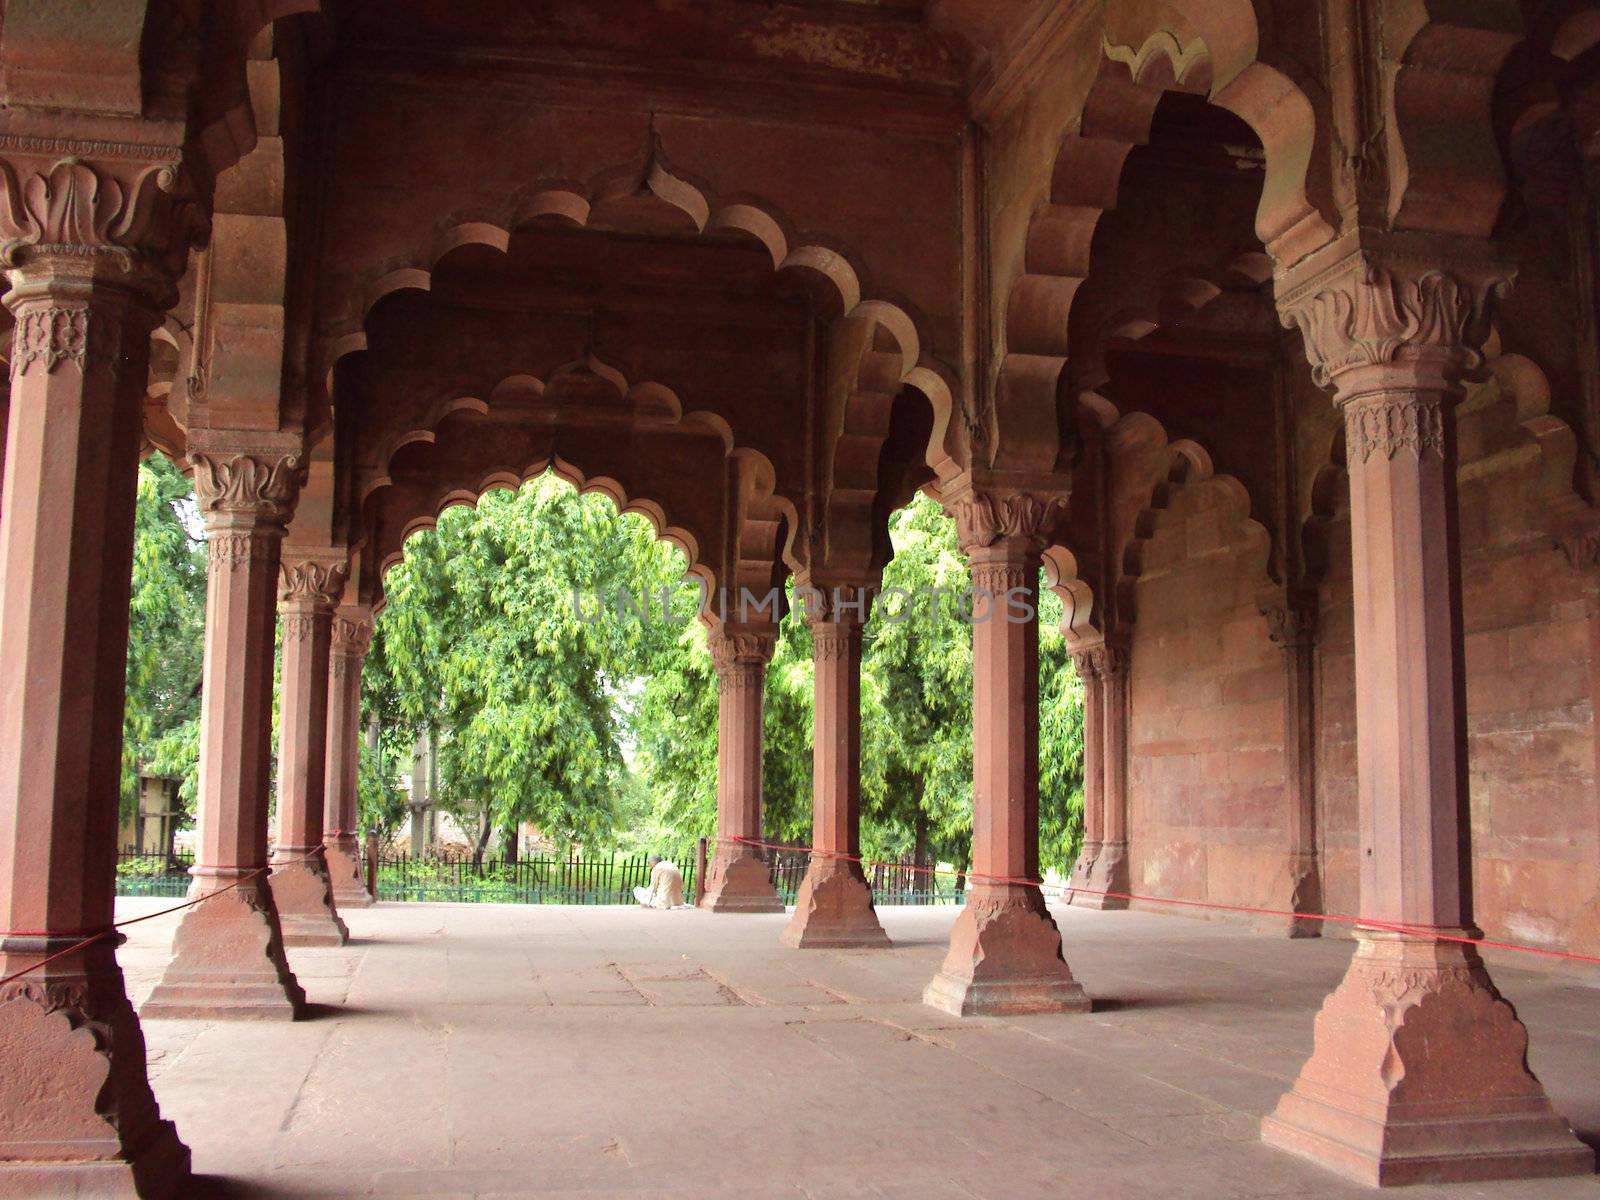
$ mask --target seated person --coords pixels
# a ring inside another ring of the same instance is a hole
[[[667,909],[683,906],[683,877],[676,865],[653,853],[647,860],[651,869],[648,886],[634,887],[634,894],[639,904],[649,908]]]

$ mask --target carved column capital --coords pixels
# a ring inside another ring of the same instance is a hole
[[[1508,265],[1490,258],[1481,245],[1390,240],[1373,246],[1365,235],[1338,243],[1278,279],[1277,305],[1284,324],[1300,329],[1318,384],[1336,388],[1340,404],[1399,385],[1446,391],[1480,368],[1494,300],[1508,290],[1514,273]],[[1430,415],[1418,412],[1373,418],[1370,440],[1377,446],[1427,442],[1434,427]]]
[[[808,624],[814,627],[820,624],[837,623],[866,624],[878,589],[876,581],[827,579],[809,574],[796,576],[795,585],[796,602]]]
[[[1086,683],[1126,678],[1129,669],[1130,661],[1127,649],[1119,645],[1101,642],[1072,652],[1071,659],[1081,680]]]
[[[810,623],[813,640],[813,659],[821,661],[859,661],[861,654],[863,628],[858,621],[845,621],[822,621]]]
[[[331,646],[333,653],[362,658],[369,652],[374,630],[373,620],[369,613],[358,610],[342,610],[336,614],[333,625]]]
[[[184,271],[189,247],[203,242],[208,232],[205,214],[186,185],[179,150],[164,146],[0,134],[0,262],[21,301],[36,287],[55,290],[71,282],[117,286],[144,296],[158,312],[170,306],[176,297],[176,282]]]
[[[197,439],[189,455],[199,510],[208,523],[260,523],[282,527],[292,515],[305,474],[304,457],[299,447],[224,445]]]
[[[342,597],[348,573],[348,561],[316,557],[286,557],[280,567],[279,600],[285,604],[331,614]]]
[[[777,631],[774,625],[756,626],[726,626],[710,631],[708,639],[714,666],[720,676],[753,669],[763,669],[770,661],[775,651]]]
[[[1104,664],[1103,645],[1097,645],[1072,651],[1070,657],[1079,679],[1086,685],[1098,682],[1101,678]]]
[[[1318,623],[1318,612],[1313,598],[1276,597],[1262,603],[1261,611],[1267,622],[1269,638],[1282,649],[1290,651],[1314,645]]]
[[[946,501],[946,508],[957,524],[958,545],[968,554],[1002,543],[1013,543],[1033,554],[1041,554],[1047,543],[1047,536],[1065,503],[1063,496],[1023,491],[984,491],[968,490]]]

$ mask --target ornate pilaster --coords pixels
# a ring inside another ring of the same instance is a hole
[[[716,912],[783,912],[783,906],[773,887],[767,865],[760,851],[735,839],[761,839],[762,831],[763,698],[766,668],[775,650],[776,627],[769,624],[726,625],[711,631],[708,638],[719,687],[718,841],[701,907]]]
[[[859,862],[861,720],[860,681],[863,630],[872,593],[870,585],[806,581],[824,598],[807,613],[813,644],[814,684],[814,789],[813,852],[796,899],[795,912],[781,939],[796,948],[886,947],[890,944],[874,911],[870,886]]]
[[[1557,546],[1571,568],[1587,582],[1586,612],[1589,634],[1588,642],[1593,719],[1593,734],[1597,755],[1600,755],[1600,529],[1592,524],[1593,516],[1586,512],[1582,524],[1569,528],[1557,538]],[[1600,887],[1574,918],[1575,933],[1570,947],[1577,952],[1590,955],[1600,954]],[[1560,967],[1575,981],[1585,986],[1600,987],[1600,966],[1572,962]],[[1596,778],[1591,801],[1600,812],[1600,778]]]
[[[1071,882],[1074,886],[1103,891],[1097,884],[1097,866],[1104,840],[1104,810],[1103,655],[1098,644],[1072,651],[1071,658],[1083,689],[1084,795],[1084,837],[1079,856],[1073,868]],[[1087,892],[1075,892],[1069,895],[1069,904],[1092,907],[1096,898]]]
[[[278,769],[278,836],[272,859],[271,882],[285,945],[343,945],[349,933],[337,913],[328,866],[323,853],[331,637],[335,608],[343,594],[349,564],[341,557],[298,554],[282,563],[279,595],[282,625],[282,650]]]
[[[1575,1140],[1526,1066],[1526,1030],[1493,987],[1474,947],[1429,936],[1430,929],[1449,935],[1472,927],[1467,820],[1459,541],[1456,528],[1454,416],[1463,378],[1480,366],[1491,300],[1509,284],[1509,273],[1471,247],[1387,241],[1334,247],[1279,287],[1279,310],[1301,329],[1319,381],[1333,387],[1346,420],[1355,604],[1358,778],[1362,916],[1418,930],[1401,936],[1363,927],[1346,979],[1323,1006],[1312,1057],[1263,1128],[1263,1138],[1369,1183],[1473,1180],[1592,1171],[1593,1153]]]
[[[1103,642],[1073,654],[1075,666],[1085,683],[1085,758],[1086,852],[1090,847],[1088,814],[1091,795],[1098,802],[1092,858],[1078,879],[1086,890],[1071,896],[1072,905],[1098,910],[1120,910],[1129,907],[1128,816],[1128,679],[1130,660],[1125,646]],[[1092,786],[1088,777],[1091,768],[1097,773]],[[1088,709],[1091,703],[1096,707],[1092,717]]]
[[[1047,535],[1064,501],[1056,492],[981,485],[967,477],[946,490],[946,505],[956,519],[959,541],[970,562],[976,602],[972,626],[974,805],[973,867],[968,899],[953,928],[949,951],[941,969],[924,993],[924,1002],[961,1016],[1089,1009],[1090,1003],[1063,959],[1060,936],[1038,885],[1039,772],[1038,768],[1039,704],[1037,594]]]
[[[279,916],[267,873],[267,830],[274,635],[281,544],[301,486],[304,459],[296,437],[197,430],[190,437],[198,503],[211,546],[202,699],[196,858],[190,895],[194,898],[225,892],[189,909],[173,940],[173,960],[142,1011],[148,1017],[297,1017],[305,998],[285,959]]]
[[[336,906],[345,909],[370,906],[373,901],[365,886],[357,826],[361,727],[360,720],[361,673],[374,629],[368,608],[347,605],[339,609],[333,620],[328,691],[327,754],[325,777],[325,856]]]
[[[159,1112],[147,1081],[144,1043],[109,939],[73,951],[85,936],[106,930],[113,920],[114,874],[136,477],[151,331],[170,302],[190,237],[175,200],[181,189],[177,155],[160,147],[77,143],[0,134],[0,264],[11,287],[4,300],[14,315],[4,493],[0,506],[0,693],[9,699],[0,705],[0,977],[28,971],[0,992],[0,1193],[34,1195],[172,1189],[188,1174],[188,1152]]]
[[[1271,905],[1296,913],[1321,913],[1322,906],[1316,820],[1316,712],[1315,652],[1317,621],[1316,596],[1296,594],[1271,596],[1262,607],[1271,641],[1282,650],[1286,780],[1289,821],[1287,870],[1282,897]],[[1316,919],[1271,919],[1282,922],[1282,930],[1290,937],[1320,937],[1322,923]]]

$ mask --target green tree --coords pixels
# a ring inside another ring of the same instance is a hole
[[[412,738],[428,727],[440,733],[440,801],[475,834],[480,855],[494,834],[528,820],[559,841],[593,846],[615,837],[624,787],[627,695],[652,648],[668,639],[660,622],[593,619],[596,597],[657,595],[683,575],[682,556],[657,540],[642,518],[620,515],[603,496],[576,496],[567,484],[548,474],[517,492],[491,491],[474,507],[454,507],[442,515],[437,528],[409,539],[404,560],[386,578],[387,605],[379,618],[366,676],[367,707],[391,728]]]
[[[486,846],[493,834],[530,820],[553,837],[590,846],[672,840],[716,832],[718,690],[703,624],[692,618],[696,593],[680,587],[684,561],[638,517],[620,517],[602,497],[580,497],[549,475],[516,493],[498,492],[443,514],[437,529],[409,540],[404,561],[391,572],[364,681],[365,708],[382,723],[389,787],[422,729],[439,731],[441,800]],[[935,502],[921,497],[893,518],[894,558],[885,573],[885,593],[868,627],[862,680],[864,847],[871,856],[969,861],[971,829],[971,626],[959,616],[970,578],[950,521]],[[810,839],[813,682],[810,635],[791,599],[766,676],[764,834],[802,843]],[[1041,599],[1041,840],[1045,866],[1068,866],[1081,836],[1081,699],[1059,630],[1060,604],[1047,594]],[[635,599],[648,594],[649,620],[619,609],[623,588]],[[674,589],[676,620],[661,619],[661,589]],[[364,788],[377,807],[395,800],[373,783]],[[927,598],[935,588],[946,594],[935,610]]]
[[[140,465],[137,488],[124,723],[122,802],[125,814],[136,807],[140,773],[164,775],[181,779],[180,796],[192,813],[198,774],[198,713],[203,661],[207,556],[189,481],[159,453]]]
[[[954,525],[934,500],[920,495],[891,518],[890,532],[894,555],[884,571],[883,592],[869,625],[863,672],[863,843],[869,856],[944,860],[963,868],[970,863],[972,750],[971,743],[971,625],[963,618],[971,574],[957,544]],[[1038,605],[1040,648],[1041,866],[1069,869],[1082,839],[1082,695],[1061,630],[1061,601],[1041,584]]]

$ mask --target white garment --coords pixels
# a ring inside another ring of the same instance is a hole
[[[680,870],[672,863],[663,859],[652,868],[649,885],[633,889],[637,901],[641,905],[654,908],[667,909],[683,905],[683,880]]]

